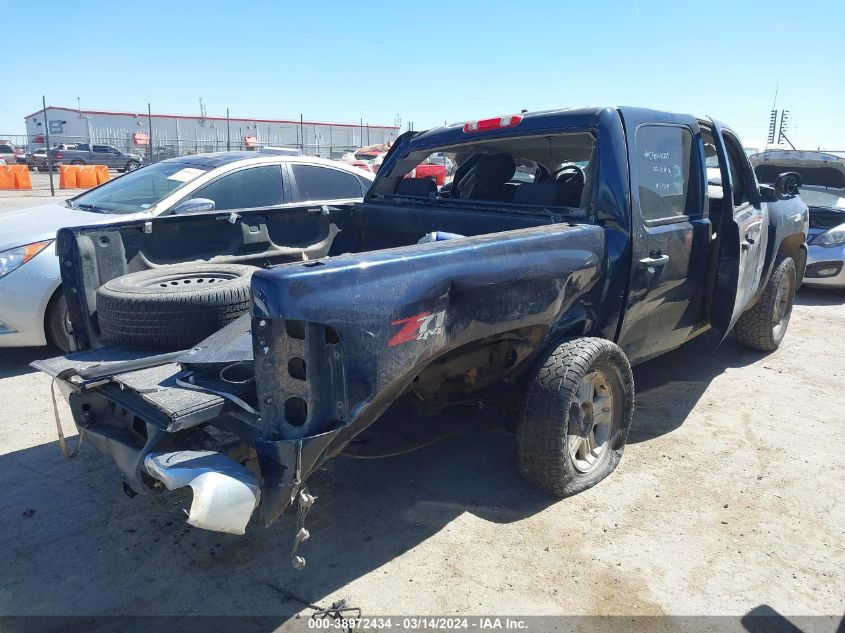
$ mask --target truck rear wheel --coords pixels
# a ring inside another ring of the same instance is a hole
[[[132,347],[165,351],[189,348],[247,312],[250,305],[250,278],[256,268],[251,266],[228,264],[189,264],[174,265],[128,274],[109,281],[98,289],[96,299],[99,326],[104,337],[112,343]]]
[[[763,292],[756,304],[740,316],[734,328],[737,340],[743,345],[752,349],[769,352],[777,349],[783,340],[790,320],[796,288],[796,268],[793,259],[789,257],[779,257]]]
[[[536,488],[559,497],[567,497],[592,487],[612,472],[620,461],[632,419],[634,404],[634,384],[630,364],[620,348],[608,340],[589,337],[566,340],[542,359],[528,382],[524,412],[517,430],[518,464],[522,476]]]

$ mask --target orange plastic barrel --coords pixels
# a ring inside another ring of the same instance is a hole
[[[104,165],[95,165],[97,182],[98,185],[108,181],[110,178],[108,167]]]
[[[73,189],[77,188],[77,174],[79,170],[79,167],[75,165],[60,165],[59,170],[60,180],[59,189]]]
[[[15,184],[14,173],[11,166],[0,165],[0,190],[15,190]]]
[[[32,186],[28,167],[25,165],[16,165],[11,167],[14,175],[15,187],[18,190],[31,190]]]

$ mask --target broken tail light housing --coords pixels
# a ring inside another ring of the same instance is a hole
[[[464,125],[463,129],[464,133],[480,132],[497,129],[516,126],[523,120],[523,115],[507,115],[498,117],[468,122]]]

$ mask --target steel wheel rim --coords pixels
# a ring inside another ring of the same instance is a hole
[[[236,278],[238,276],[233,274],[220,272],[214,272],[202,273],[198,272],[193,274],[181,274],[159,277],[140,283],[138,287],[159,287],[163,288],[174,287],[194,288],[199,289],[203,287],[219,285],[219,284]]]
[[[784,274],[779,285],[773,308],[773,331],[777,333],[783,328],[788,320],[789,314],[789,303],[791,287],[791,282],[788,276]]]
[[[582,474],[590,473],[597,468],[609,447],[613,416],[613,395],[606,375],[600,370],[593,370],[583,377],[571,403],[569,431],[567,435],[567,447],[574,470]]]

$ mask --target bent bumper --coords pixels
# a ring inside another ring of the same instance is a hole
[[[193,489],[193,499],[187,523],[193,526],[208,530],[243,535],[247,524],[260,499],[260,493],[257,480],[244,466],[219,453],[211,451],[178,451],[169,453],[151,453],[144,458],[144,465],[148,474],[163,483],[168,490],[189,486]]]
[[[326,457],[327,449],[340,430],[291,440],[251,439],[238,431],[239,443],[208,447],[220,450],[186,450],[196,445],[196,437],[191,435],[194,426],[173,427],[163,424],[156,417],[144,418],[132,412],[134,406],[119,397],[126,392],[97,386],[95,377],[87,390],[60,377],[57,384],[68,402],[77,428],[86,443],[112,458],[123,477],[124,487],[135,493],[148,495],[189,485],[194,492],[187,524],[204,529],[242,535],[254,511],[258,508],[261,522],[267,527],[281,516],[294,500],[310,474]],[[256,463],[248,469],[244,464]]]

